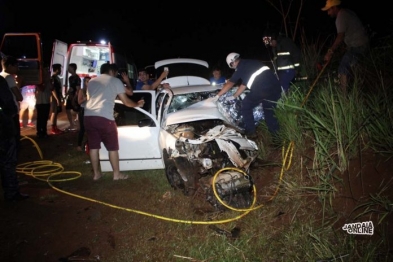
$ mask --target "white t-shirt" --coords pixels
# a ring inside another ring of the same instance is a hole
[[[353,11],[346,9],[342,8],[338,13],[335,23],[337,29],[337,33],[345,33],[344,38],[345,43],[349,48],[354,47],[360,47],[364,46],[368,44],[368,37],[366,33],[365,29],[362,23],[358,17]]]
[[[52,92],[51,88],[52,88],[51,84],[50,79],[46,79],[48,80],[44,80],[43,85],[42,83],[44,90],[42,91],[41,92],[40,87],[36,86],[35,89],[36,92],[35,93],[36,104],[50,104]]]
[[[114,110],[115,100],[118,94],[125,93],[125,89],[123,83],[119,79],[106,74],[103,74],[99,76],[90,80],[87,91],[88,100],[85,105],[84,116],[97,116],[104,117],[110,120],[114,120],[113,114]]]

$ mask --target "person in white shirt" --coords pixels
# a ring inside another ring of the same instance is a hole
[[[127,179],[129,176],[120,173],[119,160],[119,144],[117,130],[117,126],[113,115],[115,100],[118,97],[127,107],[143,107],[145,101],[140,99],[137,103],[128,98],[125,88],[121,80],[115,77],[118,71],[116,65],[106,63],[101,66],[100,71],[101,75],[90,80],[87,91],[87,99],[84,110],[84,124],[87,137],[87,142],[89,149],[89,153],[94,175],[93,180],[99,180],[102,176],[99,160],[99,151],[102,142],[109,153],[109,158],[113,171],[113,180],[118,180]]]

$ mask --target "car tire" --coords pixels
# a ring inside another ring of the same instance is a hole
[[[169,155],[166,149],[164,149],[163,152],[163,156],[165,167],[165,173],[168,181],[172,188],[177,189],[184,191],[185,187],[185,184],[177,170],[177,168],[174,161],[170,159],[169,160]]]

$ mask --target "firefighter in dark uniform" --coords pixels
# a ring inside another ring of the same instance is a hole
[[[241,84],[233,96],[225,98],[228,100],[235,99],[247,88],[251,89],[242,102],[241,111],[245,125],[245,134],[247,137],[252,139],[256,137],[256,128],[253,113],[253,109],[262,103],[264,112],[265,122],[271,134],[276,135],[279,128],[278,120],[275,118],[273,110],[281,96],[281,87],[279,82],[273,71],[269,67],[259,60],[247,59],[241,59],[239,53],[230,53],[226,59],[228,66],[235,71],[228,81],[224,85],[214,100],[218,100],[220,96],[221,96],[230,90],[237,82]]]
[[[264,33],[263,41],[266,47],[272,47],[272,53],[271,57],[273,57],[272,62],[278,78],[285,93],[289,92],[290,85],[296,75],[300,65],[301,57],[301,52],[297,45],[289,38],[285,36],[281,35],[276,31],[267,29]]]

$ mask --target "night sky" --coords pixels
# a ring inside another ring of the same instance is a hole
[[[49,63],[53,40],[57,39],[67,43],[90,40],[97,41],[102,39],[109,40],[116,47],[124,49],[128,54],[132,55],[138,68],[153,64],[158,60],[177,57],[185,57],[202,59],[208,61],[210,65],[220,64],[226,67],[225,60],[226,55],[231,52],[238,52],[243,57],[251,58],[266,59],[266,49],[262,41],[262,35],[268,23],[281,24],[282,16],[266,1],[239,1],[232,3],[220,4],[208,2],[212,5],[195,1],[171,3],[164,1],[157,3],[146,2],[142,3],[114,1],[105,2],[83,1],[54,2],[50,5],[46,2],[23,3],[16,1],[0,0],[0,35],[9,32],[41,32],[43,39],[43,50]],[[308,38],[314,38],[319,37],[333,41],[335,34],[334,20],[320,9],[325,5],[326,0],[303,0],[303,7],[300,17],[300,21]],[[380,34],[386,32],[390,26],[388,8],[383,8],[351,0],[341,2],[356,12],[365,24],[370,24],[373,30]],[[291,11],[288,16],[290,21],[295,21],[298,14],[300,0],[293,0]],[[291,1],[282,0],[284,4]],[[271,1],[279,4],[277,0]]]

